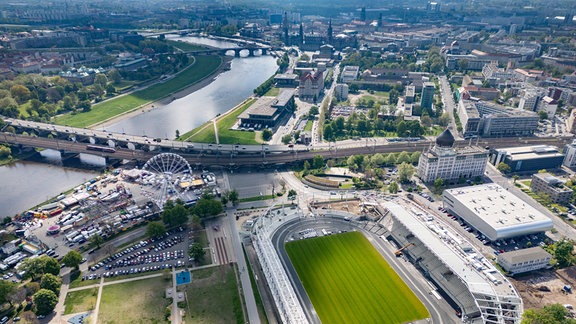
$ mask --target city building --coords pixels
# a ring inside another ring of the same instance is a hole
[[[298,75],[291,73],[287,73],[285,74],[276,74],[274,77],[274,81],[277,87],[289,87],[293,88],[297,87],[298,83]]]
[[[246,110],[238,116],[241,127],[254,128],[273,128],[277,126],[278,121],[287,114],[292,112],[295,109],[294,94],[293,90],[282,89],[277,97],[261,97]]]
[[[341,73],[340,77],[342,82],[344,83],[354,81],[358,78],[359,70],[359,66],[345,66]]]
[[[304,72],[300,78],[299,87],[299,98],[302,100],[314,100],[319,98],[322,91],[324,87],[324,79],[323,72],[316,70],[314,71]]]
[[[390,232],[386,238],[394,242],[407,260],[411,262],[426,275],[451,303],[457,307],[457,316],[460,316],[463,322],[478,323],[520,323],[523,311],[522,298],[510,283],[507,278],[464,238],[447,226],[442,226],[431,216],[417,206],[412,207],[392,202],[387,202],[381,205],[385,210],[384,217],[390,217],[391,221],[386,223],[386,229]],[[437,291],[430,292],[436,295]]]
[[[415,86],[411,85],[410,86],[406,86],[405,99],[405,104],[410,104],[414,103],[415,99],[415,92],[416,94]]]
[[[532,111],[537,111],[538,105],[543,96],[543,94],[538,89],[534,88],[528,88],[522,90],[520,95],[519,106],[520,109]]]
[[[572,168],[576,167],[576,140],[571,143],[564,146],[563,154],[565,155],[564,159],[562,164],[568,168]]]
[[[417,171],[417,176],[425,182],[432,182],[439,178],[449,181],[461,178],[470,179],[484,174],[488,157],[488,151],[479,147],[452,148],[455,140],[450,131],[447,128],[436,140],[436,145],[432,148],[420,155]]]
[[[448,189],[443,191],[443,206],[449,213],[457,215],[489,239],[493,241],[525,235],[540,233],[549,230],[553,227],[552,220],[498,184],[491,183],[481,185]]]
[[[570,133],[575,134],[576,134],[576,109],[573,109],[570,113],[567,123],[567,129]]]
[[[423,85],[421,96],[421,100],[420,105],[422,110],[431,110],[434,102],[434,98],[435,84],[432,82],[425,82]]]
[[[539,105],[538,107],[538,111],[542,111],[546,112],[547,116],[547,118],[552,120],[554,118],[558,105],[556,100],[548,96],[544,96],[541,100]]]
[[[492,85],[503,83],[514,78],[514,73],[498,67],[498,63],[494,61],[483,66],[482,72],[483,78],[487,81]]]
[[[337,99],[342,101],[347,100],[349,91],[349,88],[347,84],[337,84],[334,89],[335,95]]]
[[[540,247],[534,247],[530,248],[507,252],[498,255],[497,262],[505,271],[512,275],[546,268],[550,267],[550,262],[552,258],[552,255]]]
[[[481,136],[484,137],[500,137],[523,136],[531,136],[537,131],[539,118],[537,113],[524,110],[511,108],[484,101],[476,100],[465,100],[461,98],[458,103],[458,114],[463,127],[463,133],[465,137]]]
[[[572,197],[573,190],[569,188],[565,185],[565,182],[549,173],[537,173],[532,175],[532,178],[530,186],[531,191],[540,195],[544,194],[549,196],[552,203],[564,205],[568,203]]]
[[[560,153],[557,147],[545,145],[536,145],[532,146],[501,148],[493,149],[490,151],[489,162],[496,166],[500,163],[503,162],[510,166],[512,172],[535,171],[543,169],[550,170],[560,168],[564,159],[564,155]]]

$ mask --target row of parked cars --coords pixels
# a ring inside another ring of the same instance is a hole
[[[82,281],[87,280],[96,280],[102,278],[102,276],[106,278],[124,275],[142,273],[161,270],[167,269],[171,269],[174,267],[181,267],[185,265],[184,261],[179,260],[174,263],[168,263],[157,265],[148,266],[117,270],[115,271],[109,271],[97,274],[86,275],[82,277]]]

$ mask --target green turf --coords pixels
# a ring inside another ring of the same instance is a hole
[[[310,298],[319,317],[323,323],[404,323],[429,317],[429,313],[416,296],[364,236],[359,231],[342,234],[290,242],[286,244],[286,250],[307,293]]]
[[[66,297],[65,302],[65,309],[64,314],[68,314],[84,312],[95,308],[97,298],[98,288],[89,288],[77,291],[69,292]]]
[[[305,126],[304,131],[311,132],[313,128],[313,120],[308,120]]]
[[[266,96],[270,96],[274,97],[278,96],[280,90],[281,89],[276,87],[272,87],[263,95]]]
[[[159,83],[142,90],[136,91],[130,94],[106,101],[93,106],[91,111],[86,113],[70,114],[59,116],[54,119],[54,123],[61,125],[67,125],[75,127],[88,127],[104,121],[123,113],[136,109],[140,106],[160,99],[191,85],[211,74],[216,70],[222,61],[220,57],[216,56],[197,56],[191,66],[167,81],[162,83]]]

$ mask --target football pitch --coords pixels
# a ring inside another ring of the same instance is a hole
[[[358,231],[341,234],[290,242],[286,244],[286,251],[322,323],[403,323],[429,317],[428,311],[416,296],[395,272],[368,240]]]

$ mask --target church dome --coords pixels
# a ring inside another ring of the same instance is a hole
[[[438,136],[436,140],[436,144],[441,147],[452,147],[455,141],[454,137],[451,133],[449,129],[446,129],[445,131]]]

